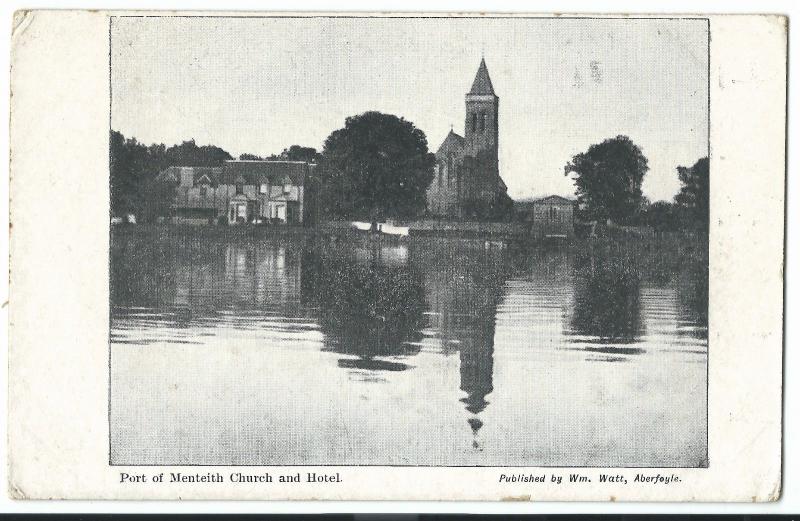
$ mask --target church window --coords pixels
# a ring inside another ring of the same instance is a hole
[[[475,132],[477,129],[477,117],[478,117],[477,113],[472,113],[472,122],[471,129],[472,127],[472,132]]]
[[[484,131],[486,127],[487,115],[485,112],[481,112],[480,117],[480,131],[482,132]]]
[[[453,163],[454,163],[453,153],[449,153],[448,156],[448,163],[447,170],[448,174],[447,185],[448,189],[451,185],[452,177],[452,175],[454,171],[454,167]]]

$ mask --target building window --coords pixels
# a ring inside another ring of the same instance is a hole
[[[472,123],[471,128],[472,126],[472,132],[475,132],[477,129],[477,113],[472,113]]]
[[[549,217],[550,221],[551,221],[555,222],[559,220],[558,217],[558,210],[555,206],[550,208]]]
[[[484,132],[484,131],[486,127],[487,116],[485,112],[481,112],[480,117],[480,132]]]
[[[201,186],[203,187],[200,187],[200,196],[203,198],[207,197],[207,189],[205,186]]]
[[[448,160],[447,173],[448,171],[447,185],[448,189],[451,185],[452,179],[452,177],[454,173],[454,160],[453,153],[449,153],[448,156]]]
[[[244,192],[243,188],[244,188],[243,184],[239,183],[236,183],[235,187],[236,193],[236,195],[242,195]]]
[[[268,184],[266,183],[262,183],[261,185],[260,183],[259,193],[262,194],[267,194],[268,192]]]
[[[435,168],[436,168],[436,175],[438,179],[438,187],[441,188],[442,186],[442,180],[443,168],[441,164],[437,164]]]
[[[288,194],[291,192],[292,184],[291,180],[288,176],[283,178],[283,192],[284,194]]]

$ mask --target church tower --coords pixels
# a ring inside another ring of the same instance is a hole
[[[483,57],[472,85],[470,92],[466,94],[466,110],[465,127],[466,155],[481,159],[482,161],[494,166],[496,173],[498,154],[498,111],[499,99],[495,94],[485,61]]]
[[[495,219],[508,213],[511,201],[507,194],[507,188],[499,174],[498,155],[498,114],[499,98],[495,94],[484,58],[482,58],[471,88],[465,97],[466,112],[464,138],[451,130],[435,154],[437,162],[434,177],[427,190],[427,208],[431,215],[454,217],[463,220],[480,220]]]

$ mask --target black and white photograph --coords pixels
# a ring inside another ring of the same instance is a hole
[[[110,199],[109,464],[114,465],[201,465],[707,468],[708,464],[709,177],[709,59],[709,21],[705,18],[258,16],[131,16],[109,17],[109,159]]]

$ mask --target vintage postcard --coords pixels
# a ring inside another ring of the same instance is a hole
[[[781,385],[787,23],[779,16],[332,14],[28,11],[16,13],[12,46],[9,491],[15,498],[770,501],[779,498],[781,483]]]

